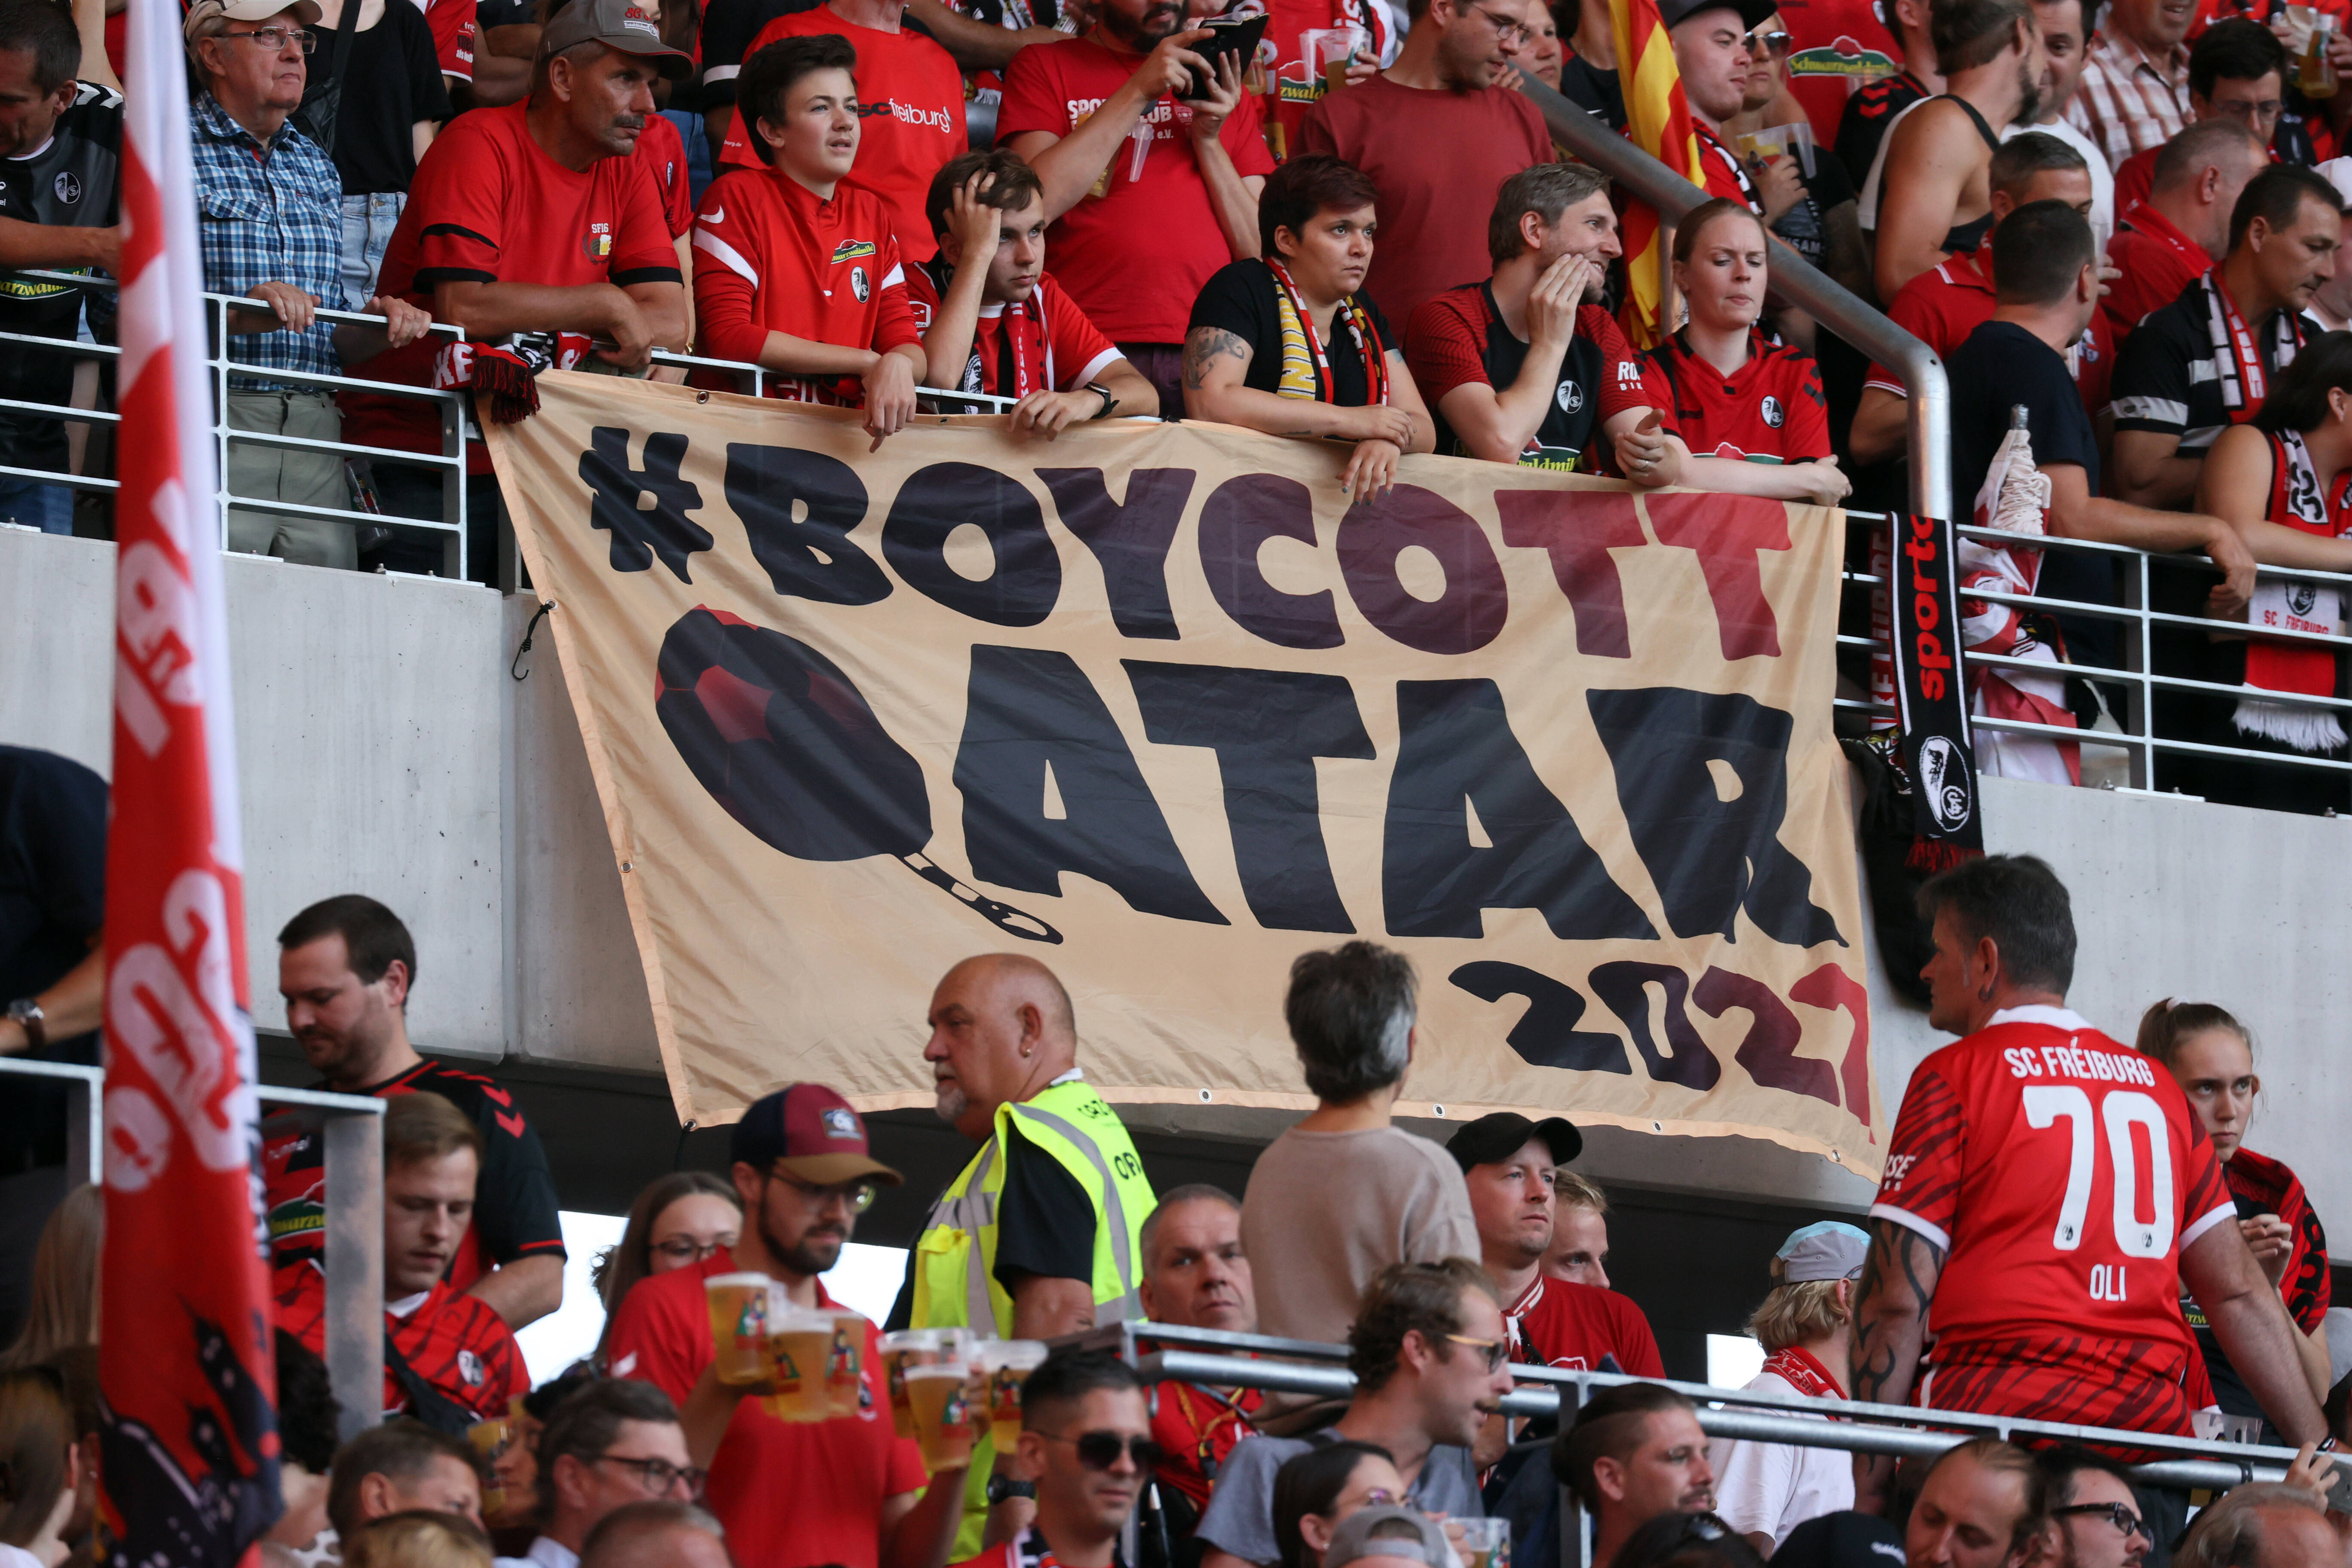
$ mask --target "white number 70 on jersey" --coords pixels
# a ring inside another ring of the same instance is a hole
[[[2070,1123],[2071,1151],[2068,1176],[2053,1236],[2053,1247],[2062,1253],[2080,1247],[2090,1201],[2095,1157],[2094,1121],[2103,1124],[2112,1171],[2112,1228],[2116,1247],[2126,1257],[2154,1258],[2167,1255],[2174,1240],[2176,1203],[2167,1122],[2161,1108],[2149,1095],[2132,1089],[2108,1089],[2095,1115],[2086,1090],[2071,1085],[2025,1087],[2021,1090],[2028,1124],[2034,1129],[2049,1129],[2062,1117]],[[2131,1130],[2144,1127],[2148,1134],[2152,1219],[2139,1216],[2137,1156]]]

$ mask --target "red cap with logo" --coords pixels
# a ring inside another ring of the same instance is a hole
[[[899,1173],[870,1157],[865,1123],[839,1093],[825,1085],[806,1082],[790,1085],[754,1102],[735,1127],[731,1140],[731,1158],[763,1171],[779,1170],[803,1182],[825,1186],[861,1179],[895,1186],[904,1180]]]

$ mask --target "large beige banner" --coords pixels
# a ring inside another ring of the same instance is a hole
[[[1421,975],[1420,1039],[1401,1112],[1454,1121],[1508,1108],[1668,1132],[1761,1136],[1876,1175],[1883,1114],[1872,1085],[1859,897],[1843,763],[1831,731],[1838,514],[1734,497],[1665,492],[1452,458],[1407,458],[1390,498],[1352,509],[1338,486],[1347,449],[1208,425],[1085,425],[1051,442],[1012,437],[992,418],[927,419],[874,449],[852,415],[606,377],[542,375],[542,412],[488,438],[572,693],[614,842],[678,1114],[711,1125],[782,1081],[824,1079],[868,1110],[929,1104],[924,1018],[933,984],[961,957],[1013,949],[1046,962],[1073,993],[1087,1077],[1110,1100],[1310,1107],[1280,1013],[1296,954],[1361,935],[1408,952]]]

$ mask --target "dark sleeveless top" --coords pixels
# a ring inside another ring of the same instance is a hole
[[[1950,227],[1942,244],[1945,250],[1967,254],[1975,253],[1994,221],[1989,209],[1986,214],[1969,223]],[[1979,110],[1965,100],[1950,94],[1937,95],[1943,100],[1954,102],[1963,109],[1990,150],[1997,152],[2000,144],[2000,138]]]

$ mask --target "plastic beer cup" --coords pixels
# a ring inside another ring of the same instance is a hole
[[[766,1340],[770,1279],[763,1275],[745,1272],[710,1276],[705,1282],[715,1351],[716,1375],[721,1384],[735,1385],[756,1384],[766,1375]]]
[[[976,1355],[986,1390],[986,1405],[995,1452],[1008,1456],[1016,1445],[1022,1426],[1022,1391],[1027,1376],[1045,1359],[1049,1348],[1040,1341],[991,1341],[981,1343]]]
[[[508,1500],[503,1484],[499,1481],[496,1463],[514,1441],[515,1423],[507,1416],[478,1421],[467,1428],[467,1438],[480,1459],[482,1470],[491,1479],[483,1487],[481,1505],[486,1517],[494,1518],[505,1511]]]
[[[1481,1518],[1457,1520],[1463,1530],[1462,1544],[1472,1555],[1472,1568],[1510,1568],[1511,1540],[1508,1520]]]
[[[864,1379],[866,1334],[869,1324],[862,1314],[845,1310],[828,1312],[834,1322],[834,1335],[826,1364],[825,1391],[834,1416],[855,1415],[859,1412]]]
[[[832,1313],[789,1308],[771,1314],[767,1343],[768,1374],[771,1390],[764,1402],[767,1412],[786,1422],[816,1422],[830,1419],[834,1413],[826,1387],[835,1334]]]
[[[915,1420],[917,1440],[927,1468],[932,1471],[969,1465],[977,1433],[977,1414],[969,1394],[967,1368],[960,1364],[908,1367],[905,1379]]]

